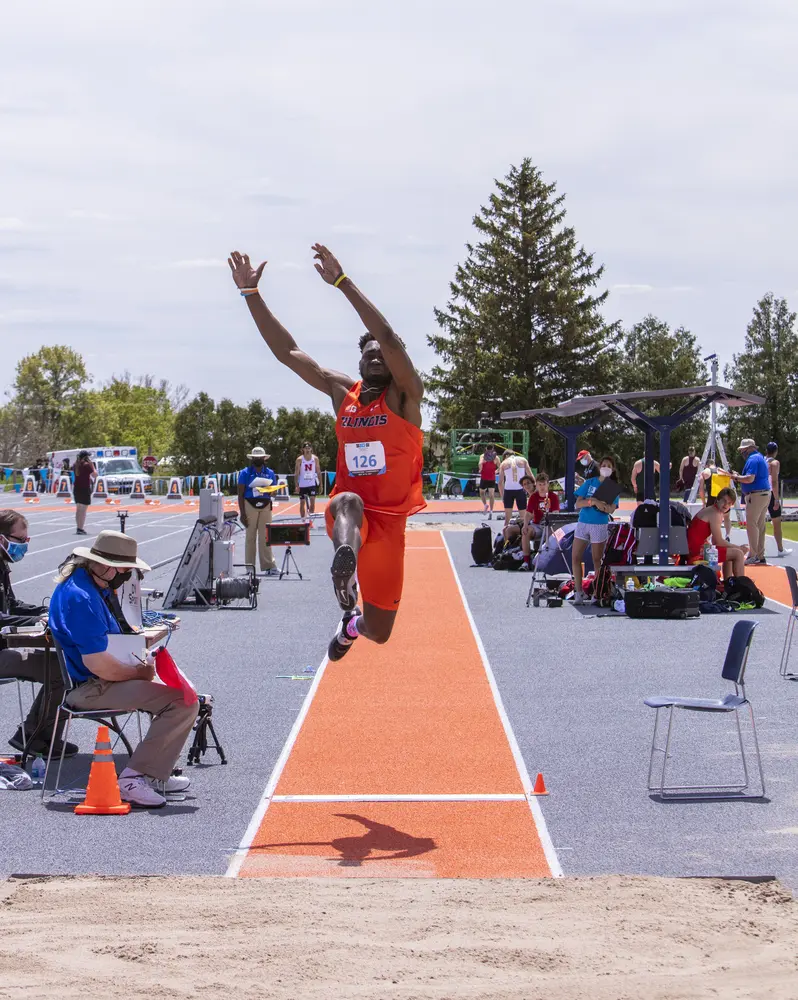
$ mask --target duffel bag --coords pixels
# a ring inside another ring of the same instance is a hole
[[[681,589],[683,590],[672,590],[629,591],[624,594],[626,616],[631,618],[646,619],[683,619],[700,617],[698,591]]]

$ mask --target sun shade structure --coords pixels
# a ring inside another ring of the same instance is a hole
[[[765,398],[717,385],[698,386],[576,397],[555,407],[503,412],[500,419],[536,419],[564,438],[566,446],[566,497],[568,509],[573,509],[576,454],[576,440],[584,432],[594,427],[610,414],[618,415],[645,434],[644,491],[646,496],[654,496],[655,435],[659,433],[659,464],[666,478],[670,467],[670,436],[674,430],[713,404],[728,406],[757,406],[765,403]],[[660,502],[659,515],[659,565],[667,565],[669,561],[670,513],[668,504]],[[646,414],[641,407],[647,403],[669,400],[681,401],[670,415]],[[593,414],[588,420],[572,424],[561,424],[562,419],[582,417]]]

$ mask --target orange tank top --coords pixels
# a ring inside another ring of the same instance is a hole
[[[359,402],[362,382],[358,381],[349,390],[337,414],[336,431],[338,450],[335,481],[331,496],[344,492],[353,492],[361,497],[367,510],[408,517],[426,507],[422,492],[423,436],[422,430],[391,411],[386,404],[384,391],[374,402],[366,404]]]

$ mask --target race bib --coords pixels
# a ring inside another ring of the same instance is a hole
[[[386,473],[386,463],[384,445],[379,441],[367,441],[369,442],[345,443],[345,457],[348,471],[352,476],[367,475],[380,475]]]

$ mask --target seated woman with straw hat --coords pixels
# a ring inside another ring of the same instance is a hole
[[[181,691],[154,681],[154,666],[151,658],[135,666],[126,665],[109,651],[109,636],[121,633],[121,610],[113,592],[129,579],[135,570],[149,571],[150,567],[137,557],[137,541],[129,535],[111,530],[100,532],[91,547],[77,546],[59,570],[49,608],[49,625],[55,639],[62,648],[68,672],[75,686],[67,695],[67,705],[78,710],[118,710],[143,711],[153,716],[148,731],[119,777],[120,797],[136,806],[154,808],[165,806],[164,792],[182,790],[189,785],[189,778],[172,776],[172,771],[194,723],[198,709],[197,704],[185,705]]]

